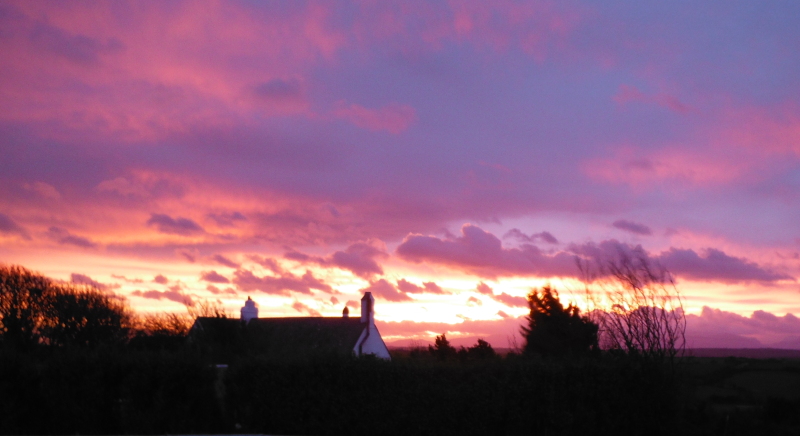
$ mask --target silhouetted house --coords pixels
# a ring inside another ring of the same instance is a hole
[[[189,333],[190,342],[220,360],[225,360],[233,356],[242,354],[267,356],[277,358],[300,358],[317,355],[352,355],[359,356],[371,354],[383,359],[390,359],[389,352],[374,323],[374,298],[370,292],[366,292],[361,301],[361,318],[350,318],[348,307],[344,308],[342,317],[306,317],[258,318],[258,309],[249,297],[241,311],[241,319],[202,317],[197,318]]]

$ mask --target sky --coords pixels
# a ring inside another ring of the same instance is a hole
[[[684,300],[690,346],[800,348],[800,5],[796,1],[657,2],[623,1],[367,1],[245,1],[84,2],[0,1],[0,263],[25,266],[58,280],[95,285],[125,298],[138,313],[178,312],[203,300],[221,303],[235,317],[248,295],[257,302],[261,316],[340,316],[345,304],[356,310],[363,291],[373,292],[378,326],[387,343],[423,343],[444,332],[457,344],[487,338],[496,347],[514,346],[527,309],[525,294],[550,283],[564,299],[587,308],[576,258],[593,263],[634,249],[670,271]]]

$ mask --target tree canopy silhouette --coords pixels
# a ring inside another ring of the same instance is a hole
[[[537,354],[545,356],[574,356],[585,355],[598,349],[598,326],[586,316],[581,316],[579,308],[571,304],[565,308],[559,298],[557,291],[549,286],[544,286],[541,291],[533,290],[527,297],[530,313],[527,317],[528,325],[522,327],[522,333],[525,340],[524,354]]]
[[[133,315],[124,300],[91,286],[56,283],[46,277],[19,266],[0,266],[0,339],[4,345],[20,349],[28,349],[40,344],[58,346],[94,346],[107,343],[124,341],[133,320]]]

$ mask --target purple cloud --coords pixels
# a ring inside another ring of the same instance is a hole
[[[642,224],[629,221],[625,220],[617,220],[612,224],[615,228],[639,235],[648,236],[652,235],[652,230],[648,227]]]
[[[30,237],[24,228],[19,225],[7,215],[0,213],[0,233],[15,234],[20,236],[25,239],[30,239]]]
[[[221,265],[236,269],[240,267],[240,264],[237,263],[219,254],[212,256],[212,260]]]
[[[254,275],[251,271],[240,269],[234,272],[234,278],[231,282],[235,285],[242,291],[260,291],[268,294],[279,295],[290,295],[290,291],[305,294],[312,294],[312,290],[317,290],[329,293],[333,292],[333,288],[313,276],[309,270],[303,276],[299,276],[286,272],[278,276],[269,276],[259,277]]]
[[[97,248],[98,245],[87,238],[74,235],[65,229],[53,226],[48,229],[47,236],[51,239],[62,245],[71,245],[83,248]]]
[[[106,290],[111,286],[101,283],[92,279],[92,278],[87,275],[76,273],[72,273],[70,277],[70,282],[77,284],[87,285],[95,287],[99,289]]]
[[[158,275],[153,278],[153,282],[160,284],[164,284],[168,283],[168,278],[161,274]]]
[[[538,241],[544,242],[550,244],[558,244],[558,240],[549,232],[545,231],[528,236],[517,228],[513,228],[506,233],[502,238],[514,238],[521,241],[531,243]]]
[[[256,255],[248,255],[247,258],[268,269],[277,274],[279,274],[283,271],[276,259],[264,257]]]
[[[302,95],[301,87],[297,81],[289,81],[278,79],[275,79],[256,85],[252,87],[252,94],[259,99],[269,102],[276,101],[288,101],[301,99]]]
[[[212,270],[213,271],[205,271],[201,272],[201,280],[206,281],[212,283],[225,284],[230,283],[230,280],[223,276]]]
[[[702,256],[692,250],[672,248],[660,254],[656,259],[660,262],[671,272],[680,277],[695,280],[729,282],[746,282],[750,281],[773,282],[783,280],[795,280],[792,276],[761,267],[757,264],[746,259],[730,256],[719,250],[710,248],[705,249]]]
[[[375,258],[385,258],[389,255],[382,249],[368,243],[360,242],[349,246],[343,251],[337,251],[330,255],[325,257],[311,256],[298,252],[294,251],[286,253],[284,257],[288,259],[304,263],[312,262],[325,267],[335,267],[350,271],[357,276],[368,280],[377,275],[383,275],[383,268],[376,262]]]
[[[173,218],[165,214],[157,214],[153,213],[146,223],[149,226],[154,226],[161,233],[185,236],[200,234],[205,232],[205,230],[195,222],[187,218],[179,217]]]
[[[499,276],[530,275],[557,276],[574,276],[577,272],[574,260],[574,255],[562,252],[554,255],[546,255],[533,245],[524,245],[520,248],[503,248],[500,240],[492,234],[470,224],[465,224],[461,230],[462,235],[452,240],[443,240],[432,236],[408,235],[396,251],[401,258],[415,263],[428,262],[445,265],[466,271],[481,277],[494,278]]]
[[[244,215],[239,212],[233,211],[235,212],[211,213],[206,215],[209,219],[215,222],[218,226],[223,227],[234,227],[237,221],[246,221],[247,219]]]

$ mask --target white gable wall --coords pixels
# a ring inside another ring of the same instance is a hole
[[[361,334],[354,348],[354,352],[356,356],[372,354],[379,358],[387,360],[391,360],[389,352],[377,328],[373,323],[369,323]]]

